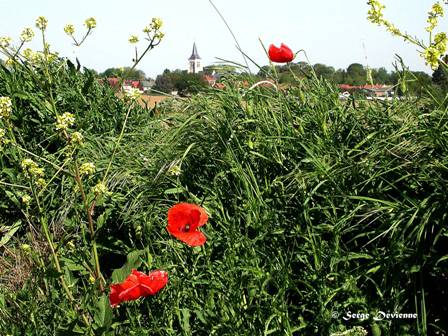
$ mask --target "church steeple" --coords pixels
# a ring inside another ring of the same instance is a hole
[[[194,41],[193,47],[192,54],[189,59],[190,60],[194,60],[201,59],[199,55],[198,54],[196,44]]]
[[[191,73],[197,73],[203,70],[202,69],[201,59],[197,51],[196,43],[194,41],[192,53],[189,59],[188,58],[189,63],[189,67],[188,72]]]

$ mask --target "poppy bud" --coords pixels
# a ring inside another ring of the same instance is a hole
[[[272,62],[281,63],[285,63],[290,62],[293,60],[295,56],[293,52],[289,47],[282,43],[279,49],[278,47],[277,47],[272,44],[270,46],[268,52],[269,58]]]

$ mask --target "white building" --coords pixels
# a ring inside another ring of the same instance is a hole
[[[197,51],[196,45],[194,42],[193,47],[193,49],[192,54],[189,59],[188,58],[189,64],[188,73],[193,73],[195,74],[201,72],[203,69],[201,59]]]

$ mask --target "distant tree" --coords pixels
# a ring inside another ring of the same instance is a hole
[[[155,90],[167,93],[171,93],[175,89],[174,84],[170,76],[164,73],[165,74],[159,75],[156,77],[155,84],[153,88]]]
[[[333,67],[325,65],[325,64],[318,63],[314,65],[313,68],[318,78],[322,78],[321,77],[327,80],[333,80],[334,74],[335,74],[335,70]]]
[[[333,78],[334,83],[339,84],[345,84],[346,71],[342,69],[339,69],[334,73]]]
[[[372,69],[372,77],[375,84],[392,84],[390,75],[384,67],[381,67],[377,69]]]
[[[346,71],[346,84],[355,85],[362,85],[366,84],[366,80],[367,74],[365,69],[363,65],[358,63],[354,63],[349,65]]]
[[[142,70],[134,69],[132,71],[130,67],[124,67],[122,68],[110,68],[106,69],[103,73],[100,74],[101,77],[109,78],[107,77],[118,77],[126,79],[141,80],[145,79],[146,75],[145,74]]]
[[[174,79],[174,86],[180,95],[194,94],[202,90],[207,87],[207,83],[203,80],[202,75],[198,74],[186,73],[187,72],[178,74]]]

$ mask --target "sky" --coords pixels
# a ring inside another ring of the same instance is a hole
[[[49,22],[48,37],[51,48],[72,59],[78,57],[82,65],[101,72],[110,67],[131,66],[135,48],[127,42],[130,34],[137,34],[143,39],[142,29],[150,22],[152,17],[160,17],[164,23],[162,30],[165,34],[163,41],[143,59],[138,68],[153,78],[165,69],[187,69],[187,60],[191,54],[193,42],[197,44],[198,52],[204,65],[213,65],[219,58],[243,64],[243,60],[230,33],[208,0],[79,0],[75,1],[59,0],[0,0],[0,36],[9,36],[17,41],[23,27],[33,27],[37,16],[46,16]],[[233,31],[243,51],[261,66],[269,62],[259,40],[265,45],[285,43],[295,51],[305,49],[310,63],[323,63],[338,68],[345,68],[352,63],[360,63],[375,68],[383,66],[392,71],[396,53],[400,55],[411,70],[431,72],[419,55],[416,47],[390,35],[385,29],[368,22],[366,18],[368,7],[365,0],[269,0],[213,0]],[[425,29],[427,13],[434,0],[383,0],[385,16],[401,29],[422,39],[428,39]],[[64,24],[73,23],[79,33],[84,30],[83,23],[87,17],[96,17],[97,25],[93,33],[81,47],[74,47],[69,38],[63,31]],[[28,47],[34,49],[42,49],[36,38]],[[448,21],[445,17],[439,27],[447,31]],[[304,54],[299,54],[295,61],[306,61]],[[146,45],[142,42],[137,45],[142,52]]]

